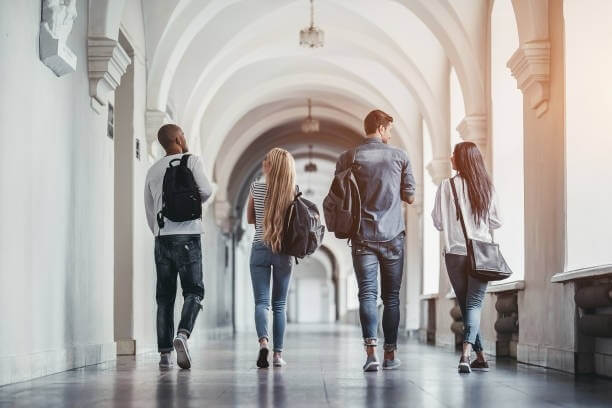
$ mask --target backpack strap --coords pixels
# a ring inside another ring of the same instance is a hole
[[[180,165],[183,166],[187,166],[188,160],[191,155],[192,154],[184,154],[181,159],[180,161]]]
[[[469,242],[468,236],[464,219],[463,215],[458,198],[458,196],[454,182],[454,178],[449,178],[456,209],[456,214],[457,218],[460,222],[462,229],[463,234],[466,242],[466,249]]]
[[[357,152],[357,148],[355,148],[352,152],[351,156],[351,160],[350,167],[353,167],[356,163],[355,164]]]

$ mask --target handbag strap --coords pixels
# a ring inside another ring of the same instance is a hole
[[[465,239],[466,243],[466,249],[469,241],[466,228],[464,219],[461,208],[459,202],[457,193],[456,188],[454,182],[454,178],[449,178],[449,180],[451,187],[454,199],[456,209],[457,217],[460,221],[460,222]]]

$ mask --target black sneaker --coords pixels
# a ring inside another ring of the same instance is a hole
[[[260,368],[268,368],[269,366],[268,358],[269,350],[267,347],[263,347],[261,348],[260,348],[256,365]]]
[[[160,357],[159,366],[162,369],[167,369],[172,368],[173,363],[172,362],[171,357],[171,353],[169,352],[163,352],[165,353],[160,353]]]
[[[471,370],[469,358],[467,357],[462,356],[459,363],[458,368],[458,372],[461,373],[471,373]]]
[[[487,362],[488,361],[482,361],[476,360],[472,362],[471,362],[470,366],[471,370],[476,371],[489,371],[489,366]]]

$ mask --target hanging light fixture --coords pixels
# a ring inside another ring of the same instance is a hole
[[[300,45],[304,47],[313,48],[318,48],[324,46],[324,31],[320,29],[314,25],[314,0],[310,0],[310,9],[311,15],[310,22],[310,26],[301,30],[300,33]]]
[[[307,118],[304,119],[301,125],[301,128],[302,132],[307,134],[310,133],[314,133],[319,131],[319,121],[315,119],[312,118],[312,107],[311,100],[309,97],[308,102],[308,114]]]
[[[309,156],[309,161],[305,166],[304,168],[305,172],[309,173],[313,173],[317,171],[317,167],[316,165],[312,160],[312,152],[313,144],[309,145],[309,151],[308,158]]]
[[[307,184],[308,186],[304,193],[307,196],[313,196],[315,193],[313,189],[312,189],[310,185],[311,173],[317,172],[317,168],[316,164],[312,161],[312,152],[313,146],[311,143],[309,146],[309,155],[308,153],[309,162],[305,165],[304,170],[307,174]]]

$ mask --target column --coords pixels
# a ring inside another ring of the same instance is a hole
[[[457,130],[463,140],[475,143],[481,152],[487,164],[487,158],[490,157],[488,147],[487,117],[484,115],[467,115],[460,123],[457,127]]]

